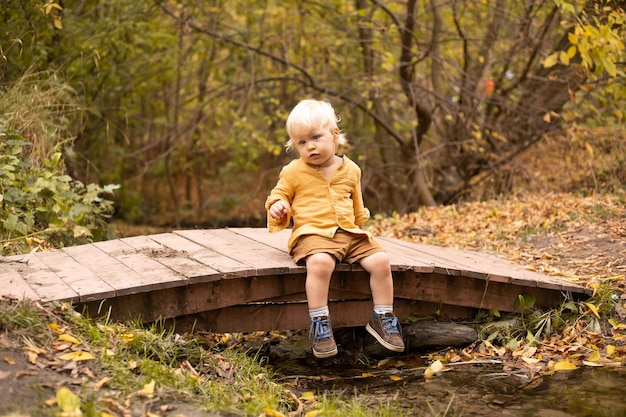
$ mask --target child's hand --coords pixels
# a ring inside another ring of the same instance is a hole
[[[272,218],[276,220],[280,220],[290,212],[290,206],[286,202],[282,200],[278,200],[270,207],[269,212]]]

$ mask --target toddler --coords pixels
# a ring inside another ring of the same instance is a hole
[[[311,325],[310,334],[313,341],[313,355],[318,358],[327,358],[336,355],[338,351],[333,335],[329,314],[328,301],[330,281],[337,262],[359,263],[370,275],[370,288],[372,293],[374,308],[366,329],[384,347],[395,352],[405,351],[398,319],[393,313],[393,281],[388,256],[370,234],[362,228],[369,217],[369,211],[364,206],[361,187],[361,169],[345,155],[337,155],[338,147],[346,142],[345,136],[338,127],[339,118],[329,102],[309,99],[298,103],[287,118],[286,127],[289,139],[286,145],[288,150],[296,150],[299,156],[282,169],[278,181],[266,201],[265,207],[268,211],[268,228],[270,232],[277,232],[289,226],[293,218],[293,227],[288,243],[289,252],[297,264],[306,264],[306,293]]]

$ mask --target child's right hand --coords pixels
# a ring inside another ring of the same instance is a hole
[[[278,220],[282,219],[285,216],[290,212],[290,208],[289,204],[282,200],[277,200],[269,209],[269,213],[273,219]]]

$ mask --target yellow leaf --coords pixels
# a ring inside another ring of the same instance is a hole
[[[74,394],[67,388],[63,387],[56,394],[56,401],[58,406],[64,414],[62,415],[69,417],[71,416],[76,417],[81,416],[82,414],[80,407],[81,402],[79,397]]]
[[[615,346],[611,345],[607,345],[606,348],[606,352],[607,356],[612,356],[614,354],[616,349]]]
[[[264,408],[263,411],[266,417],[285,417],[284,414],[283,414],[278,411],[274,410],[270,408]]]
[[[436,360],[429,366],[433,371],[434,372],[438,372],[442,370],[443,366],[442,362],[440,360]]]
[[[314,410],[307,411],[304,416],[307,417],[317,417],[323,414],[325,410],[323,407],[322,409]]]
[[[93,355],[88,352],[80,351],[74,351],[76,352],[71,352],[63,355],[59,357],[59,358],[63,360],[73,361],[77,361],[92,360],[96,358]]]
[[[544,68],[550,68],[554,66],[558,63],[559,54],[558,52],[550,55],[545,59],[543,64]]]
[[[393,381],[399,381],[403,380],[403,378],[399,376],[395,375],[391,375],[389,378]]]
[[[156,383],[155,380],[151,380],[148,384],[144,385],[143,389],[137,392],[137,395],[143,397],[151,398],[153,397]]]
[[[584,304],[588,307],[597,318],[600,319],[598,308],[598,307],[591,303],[589,303],[585,302]]]
[[[301,400],[306,401],[310,401],[315,399],[315,395],[312,391],[308,391],[308,392],[301,393],[303,394],[298,398]]]
[[[58,333],[61,333],[60,327],[55,323],[49,323],[48,326],[49,329]]]
[[[577,48],[574,46],[570,46],[567,51],[567,54],[569,58],[573,58],[576,54]]]
[[[569,371],[577,369],[576,365],[575,365],[568,361],[560,361],[554,365],[554,370],[557,371]]]
[[[66,334],[62,334],[57,338],[60,340],[72,343],[73,344],[80,344],[81,342],[76,338],[70,335]]]
[[[425,369],[424,374],[424,378],[426,379],[430,379],[434,377],[434,373],[433,370],[429,367]]]
[[[364,378],[370,378],[376,376],[372,373],[369,373],[365,372],[364,374],[363,372],[361,376]]]
[[[105,412],[101,412],[100,417],[117,417],[113,415]]]
[[[588,361],[595,362],[599,361],[601,358],[601,356],[599,352],[595,350],[594,350],[590,356],[589,355]]]

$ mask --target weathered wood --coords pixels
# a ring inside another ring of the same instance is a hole
[[[0,293],[48,301],[69,300],[92,315],[109,314],[113,320],[141,319],[147,322],[163,319],[185,324],[201,319],[196,325],[208,330],[223,332],[305,328],[309,325],[305,289],[306,267],[295,265],[287,251],[288,229],[272,235],[264,229],[236,228],[211,230],[187,230],[133,237],[67,248],[57,251],[6,258],[1,264],[0,282],[11,284],[11,288]],[[563,301],[565,293],[571,292],[575,300],[591,295],[591,290],[556,278],[537,273],[491,255],[423,245],[386,238],[377,238],[390,257],[394,279],[395,309],[400,320],[413,316],[434,316],[443,319],[471,318],[481,309],[497,309],[504,312],[515,311],[515,303],[520,294],[533,294],[538,308],[551,307]],[[333,324],[338,327],[364,325],[371,313],[372,303],[368,274],[359,266],[340,263],[337,267],[331,281],[329,294]]]
[[[432,347],[451,347],[466,346],[474,342],[479,338],[478,333],[475,328],[461,323],[438,321],[420,321],[416,323],[403,325],[403,335],[408,345],[411,349],[415,348]]]
[[[33,254],[28,254],[18,257],[23,262],[18,265],[17,270],[28,284],[40,300],[45,302],[50,301],[61,301],[80,302],[80,296],[73,290],[57,275],[52,271],[48,269],[46,265]]]
[[[5,297],[12,299],[30,299],[34,301],[39,301],[40,297],[34,292],[30,286],[22,277],[20,273],[16,271],[9,270],[7,271],[0,271],[0,298]]]
[[[112,297],[116,295],[114,288],[102,280],[87,267],[78,262],[66,252],[59,250],[52,250],[33,254],[66,284],[80,296],[79,301],[84,302]]]
[[[401,325],[403,339],[405,343],[405,353],[417,351],[427,348],[465,347],[479,339],[478,333],[473,327],[452,321],[443,321],[423,320],[415,323]],[[334,331],[336,340],[342,349],[360,351],[370,357],[388,357],[392,353],[381,345],[366,331],[362,328],[341,328]]]
[[[283,252],[267,246],[259,242],[252,240],[233,232],[228,229],[218,229],[213,231],[201,230],[177,231],[176,233],[194,242],[227,256],[240,262],[249,265],[253,268],[255,275],[276,274],[285,274],[291,272],[287,262],[293,263],[288,255]]]
[[[170,234],[168,237],[161,236],[139,236],[120,239],[123,242],[135,249],[188,279],[190,283],[206,282],[219,279],[222,275],[219,271],[194,259],[185,251],[166,246],[165,241],[171,244],[175,239],[186,240]],[[174,239],[168,238],[171,235]],[[174,246],[177,246],[174,242]]]
[[[115,291],[116,296],[120,296],[147,291],[152,287],[152,277],[148,276],[144,277],[118,260],[99,249],[98,244],[86,244],[88,245],[75,246],[63,248],[63,251],[67,253],[78,262],[86,266],[96,275],[112,287]]]
[[[310,323],[306,303],[271,304],[258,303],[246,305],[241,305],[188,315],[165,321],[168,326],[173,326],[179,333],[193,330],[218,333],[282,330],[288,329],[297,330],[304,330],[309,329]],[[437,311],[442,319],[451,320],[461,319],[472,317],[477,313],[476,309],[407,300],[398,300],[395,304],[395,311],[398,316],[404,318],[412,316],[431,316]],[[333,328],[352,327],[364,327],[372,314],[372,302],[368,300],[361,301],[352,301],[330,302],[329,306]]]

